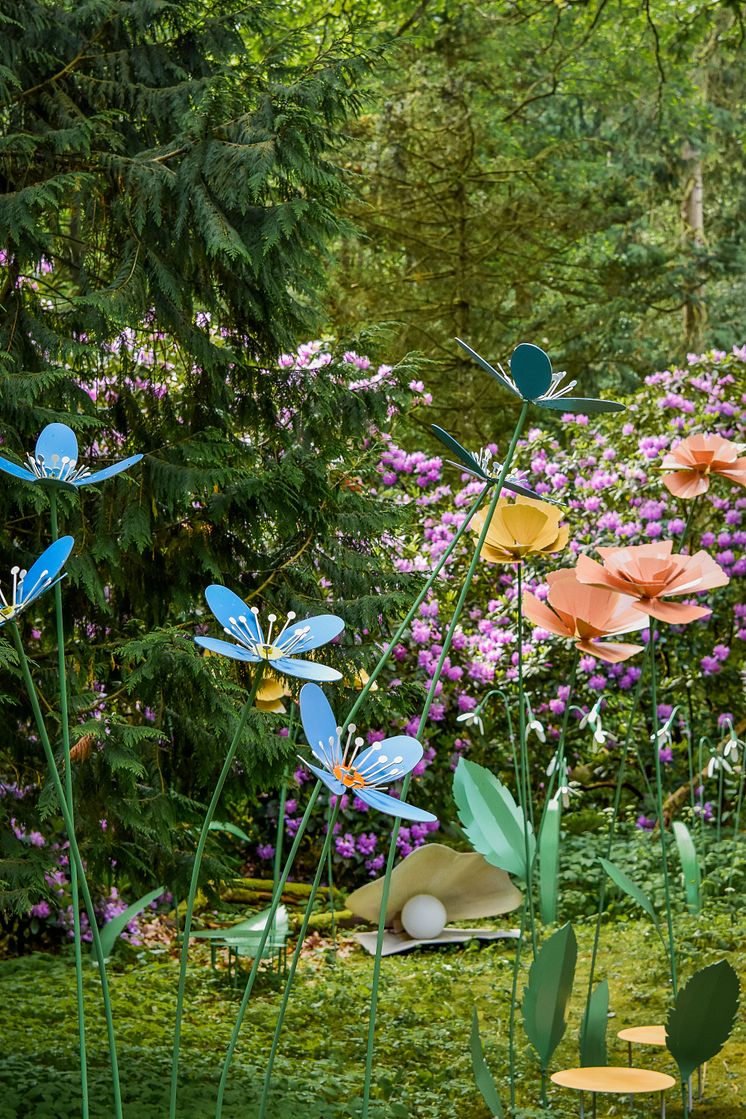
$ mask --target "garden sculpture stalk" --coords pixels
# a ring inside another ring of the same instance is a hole
[[[114,1099],[114,1119],[123,1119],[122,1105],[115,1032],[106,968],[93,901],[88,885],[63,785],[60,778],[28,662],[17,625],[12,622],[10,627],[24,681],[49,769],[50,774],[59,803],[68,837],[70,854],[77,867],[79,886],[82,892],[91,930],[101,983],[106,1023]]]
[[[445,637],[442,650],[427,695],[416,737],[420,738],[428,719],[430,708],[435,696],[441,672],[450,648],[454,633],[474,576],[484,541],[488,532],[492,515],[496,507],[515,452],[516,446],[528,412],[529,402],[524,402],[491,500],[490,505]],[[400,822],[398,817],[394,822],[389,848],[383,886],[373,972],[362,1111],[362,1119],[368,1119],[372,1078],[376,1015],[386,911]],[[401,798],[406,798],[410,780],[409,774],[402,785]]]
[[[260,685],[263,672],[263,664],[258,664],[251,689],[241,714],[203,822],[195,855],[187,901],[182,940],[175,1020],[174,1041],[172,1058],[169,1113],[170,1119],[175,1119],[178,1085],[179,1054],[190,937],[194,905],[203,855],[211,824],[238,747],[244,728]]]
[[[86,1034],[83,987],[82,943],[80,919],[80,893],[78,879],[78,870],[75,860],[70,860],[70,876],[73,918],[74,952],[76,975],[76,994],[81,1075],[82,1117],[87,1119],[89,1112]],[[65,794],[71,825],[74,829],[75,816],[71,758],[67,684],[61,582],[57,582],[54,587],[60,705],[60,718],[64,760]],[[50,496],[51,537],[53,542],[59,538],[56,492],[52,489]]]

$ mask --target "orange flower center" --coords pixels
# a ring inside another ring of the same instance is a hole
[[[366,784],[365,780],[354,767],[339,764],[333,767],[333,773],[336,779],[340,781],[346,788],[353,789],[365,788]]]

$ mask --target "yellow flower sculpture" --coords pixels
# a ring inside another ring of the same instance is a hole
[[[539,500],[518,496],[513,503],[500,498],[494,511],[481,553],[482,557],[489,563],[520,563],[526,558],[559,552],[567,545],[570,527],[560,524],[561,513],[556,506]],[[470,527],[474,532],[480,533],[486,520],[486,511],[481,511],[474,516]]]

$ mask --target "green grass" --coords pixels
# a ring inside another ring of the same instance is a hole
[[[509,943],[414,953],[384,961],[376,1056],[376,1119],[486,1119],[488,1113],[473,1084],[467,1045],[472,1005],[478,1003],[487,1060],[507,1103],[507,1029],[513,946]],[[323,947],[307,956],[292,995],[270,1111],[270,1119],[351,1119],[358,1112],[363,1073],[371,959],[360,950],[344,948],[336,963]],[[0,1118],[60,1119],[79,1114],[73,972],[71,957],[40,954],[0,963]],[[129,952],[110,966],[127,1119],[150,1119],[167,1113],[168,1074],[177,966],[171,956]],[[179,1114],[182,1119],[208,1119],[213,1113],[216,1083],[239,997],[222,975],[210,972],[207,953],[199,950],[191,963],[182,1058],[183,1075]],[[612,1013],[608,1030],[610,1063],[626,1063],[626,1049],[615,1037],[619,1028],[663,1021],[667,973],[659,943],[647,923],[629,920],[605,926],[597,976],[610,979]],[[277,979],[265,974],[252,1000],[230,1080],[224,1119],[255,1117],[277,1000]],[[745,922],[709,916],[677,921],[682,980],[702,965],[727,957],[743,979],[746,972]],[[741,1016],[735,1034],[708,1070],[706,1100],[695,1109],[695,1119],[732,1119],[745,1114],[746,1033]],[[550,1086],[550,1111],[539,1111],[539,1069],[519,1027],[518,1084],[519,1116],[578,1116],[576,1095]],[[95,1118],[112,1116],[112,1106],[96,973],[91,967],[86,978]],[[578,1064],[577,1030],[584,998],[592,931],[590,925],[576,925],[579,943],[578,970],[568,1029],[553,1062],[553,1070]],[[657,1116],[657,1099],[641,1096],[635,1109],[600,1096],[598,1115]],[[667,1052],[637,1049],[637,1063],[676,1073]],[[668,1115],[682,1115],[677,1090],[668,1093]]]

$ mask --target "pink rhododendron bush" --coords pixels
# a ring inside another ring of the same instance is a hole
[[[658,681],[658,744],[668,820],[679,818],[701,836],[703,857],[713,852],[709,888],[715,896],[735,887],[740,875],[726,851],[741,804],[743,779],[741,738],[745,736],[743,676],[746,653],[746,479],[716,457],[698,472],[676,452],[690,436],[720,436],[731,445],[746,444],[746,349],[689,356],[685,366],[651,374],[631,398],[623,418],[568,414],[530,428],[519,442],[512,474],[544,498],[555,502],[568,540],[561,550],[524,561],[524,589],[545,604],[551,572],[574,567],[579,556],[598,557],[598,549],[669,541],[691,554],[704,549],[730,580],[709,592],[699,618],[686,624],[661,625],[655,632],[664,670]],[[481,562],[442,674],[423,739],[424,757],[415,770],[418,800],[440,815],[439,839],[459,836],[450,796],[452,773],[460,756],[481,762],[512,782],[513,759],[508,705],[517,708],[516,564]],[[563,864],[567,905],[595,908],[595,880],[584,895],[583,869],[593,865],[610,808],[636,686],[642,671],[642,652],[615,663],[581,651],[568,725],[565,774],[559,775],[567,834],[583,833],[573,868]],[[429,573],[450,543],[482,485],[440,454],[422,451],[420,430],[386,435],[387,447],[376,467],[379,497],[413,507],[412,531],[388,542],[393,563],[402,573]],[[574,645],[524,618],[522,653],[530,713],[528,732],[532,786],[541,803],[557,762],[555,751],[568,699]],[[424,689],[432,678],[473,539],[469,533],[449,560],[443,574],[399,645],[385,674],[384,690]],[[659,853],[646,857],[655,814],[650,711],[641,705],[627,747],[619,829],[620,861],[654,868]],[[337,874],[347,884],[377,876],[383,868],[385,840],[380,821],[358,797],[344,794],[334,842]],[[285,808],[287,832],[293,834],[303,809],[308,776],[298,768]],[[436,833],[436,824],[405,824],[398,837],[402,857]],[[274,858],[274,821],[255,848],[260,866]],[[420,421],[427,413],[423,385],[414,383]],[[684,477],[695,477],[694,494],[678,496]],[[686,592],[661,602],[683,604],[700,601]],[[649,631],[640,628],[630,637],[641,651]],[[370,744],[385,736],[375,725],[366,732]],[[404,733],[416,733],[417,718],[401,724]],[[487,447],[500,461],[505,446]]]

